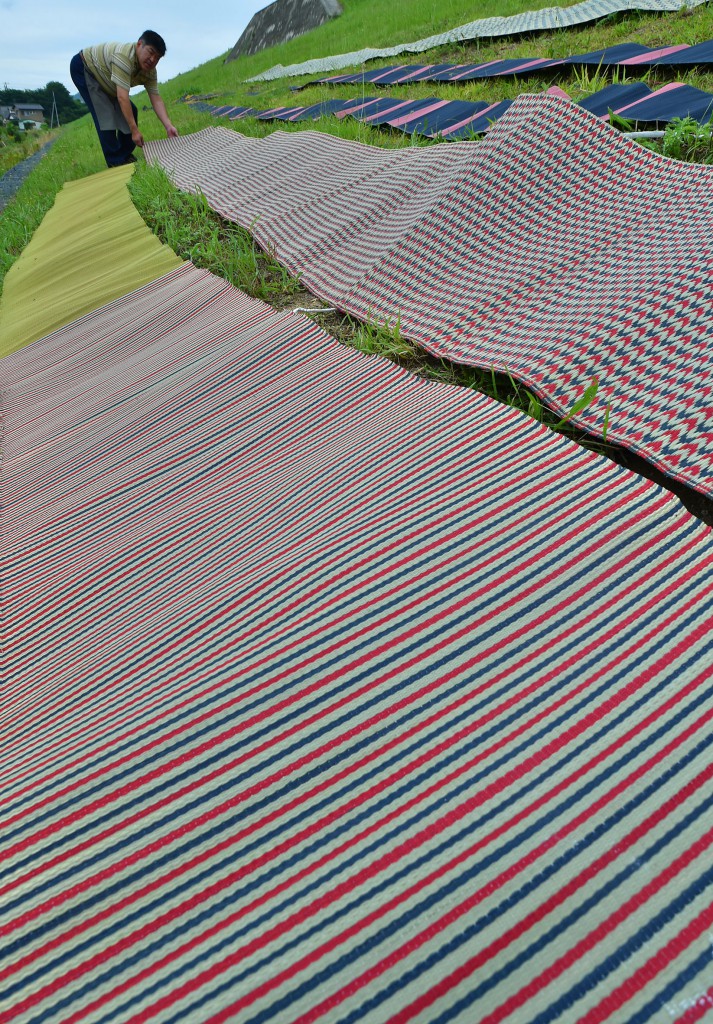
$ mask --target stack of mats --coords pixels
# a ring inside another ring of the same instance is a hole
[[[247,81],[271,80],[284,77],[324,72],[357,65],[372,59],[395,56],[405,52],[424,52],[439,46],[476,39],[512,36],[539,31],[551,31],[575,26],[626,11],[663,12],[694,8],[708,0],[584,0],[567,8],[551,7],[510,16],[480,19],[445,32],[412,42],[384,48],[369,48],[312,60],[288,66],[277,65]]]
[[[646,1021],[709,1004],[713,699],[709,640],[713,583],[709,533],[663,491],[481,395],[412,377],[389,363],[344,349],[302,316],[275,311],[187,263],[0,360],[5,666],[3,699],[0,1020],[26,1024],[164,1022],[534,1021]]]
[[[274,134],[265,139],[246,139],[227,129],[212,128],[178,141],[148,143],[148,158],[162,162],[180,187],[201,191],[219,214],[244,225],[317,295],[360,318],[400,323],[401,332],[435,355],[466,364],[507,370],[527,384],[563,415],[594,377],[600,383],[598,399],[575,420],[594,435],[603,432],[608,401],[611,405],[608,439],[637,451],[668,474],[713,495],[713,407],[710,282],[713,248],[713,168],[680,164],[641,149],[586,112],[555,97],[520,97],[481,143],[386,151],[316,133]]]
[[[372,126],[380,125],[431,138],[440,138],[448,141],[467,138],[489,131],[494,123],[511,107],[514,101],[509,99],[496,102],[451,100],[433,97],[405,101],[395,97],[379,97],[363,96],[357,99],[324,101],[306,106],[283,106],[261,111],[251,107],[225,105],[217,106],[200,101],[193,105],[213,116],[236,120],[250,118],[291,123],[318,119],[325,116],[352,117]],[[644,83],[612,84],[576,104],[607,121],[612,113],[635,125],[664,125],[677,118],[691,118],[701,123],[708,123],[713,117],[713,95],[683,83],[672,83],[654,91]],[[567,94],[557,87],[552,87],[543,95],[554,95],[569,101]]]

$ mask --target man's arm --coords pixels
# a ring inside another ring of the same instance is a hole
[[[178,132],[169,119],[163,99],[158,93],[148,93],[149,97],[155,113],[163,125],[166,131],[167,137],[178,137]]]
[[[117,86],[117,101],[130,129],[133,142],[139,147],[143,147],[144,143],[143,135],[141,133],[135,120],[129,97],[129,90]]]

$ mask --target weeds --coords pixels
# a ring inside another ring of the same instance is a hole
[[[691,118],[675,119],[667,128],[663,137],[661,150],[664,155],[679,160],[707,164],[713,164],[713,123],[701,124]]]
[[[129,190],[137,208],[148,225],[161,241],[184,259],[225,279],[238,288],[254,297],[282,306],[301,288],[299,277],[291,276],[276,259],[274,249],[262,250],[248,231],[230,222],[225,221],[212,211],[202,193],[184,193],[174,187],[161,167],[139,165],[129,183]]]
[[[630,81],[626,68],[616,67],[603,69],[601,61],[593,72],[588,65],[574,66],[572,72],[573,93],[577,92],[586,95],[590,95],[603,89],[611,84],[625,84]]]

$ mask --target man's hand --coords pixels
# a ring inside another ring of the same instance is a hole
[[[143,148],[144,144],[144,138],[137,126],[131,131],[132,140],[136,146]]]
[[[149,97],[155,113],[165,128],[166,134],[168,138],[178,137],[178,131],[171,122],[167,113],[165,105],[163,100],[158,93],[150,93]]]

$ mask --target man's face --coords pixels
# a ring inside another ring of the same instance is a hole
[[[143,71],[148,72],[154,69],[161,57],[157,50],[143,41],[139,40],[136,47],[137,58],[140,66]]]

